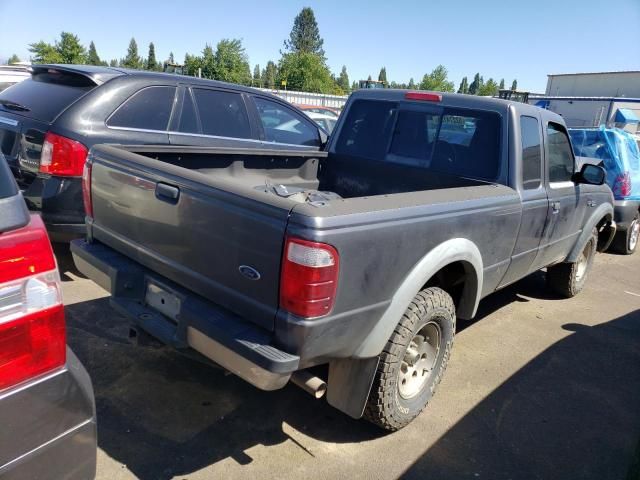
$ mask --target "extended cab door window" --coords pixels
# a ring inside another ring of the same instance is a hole
[[[248,116],[244,101],[241,94],[217,90],[201,88],[194,88],[193,91],[202,128],[202,133],[206,135],[245,139],[251,138],[252,135]]]
[[[542,155],[540,129],[538,119],[528,116],[521,116],[520,121],[522,156],[522,164],[523,188],[526,190],[536,189],[540,186],[542,179]]]
[[[109,127],[130,128],[161,131],[166,131],[173,107],[176,87],[164,86],[151,86],[138,91],[115,110],[106,122]]]
[[[320,147],[320,142],[318,128],[312,124],[311,119],[307,120],[294,111],[276,102],[271,101],[261,97],[254,97],[255,104],[257,109],[259,118],[263,128],[266,141],[287,144]]]
[[[549,121],[547,128],[548,152],[548,161],[549,183],[570,182],[574,172],[574,159],[573,154],[567,133],[563,126]]]

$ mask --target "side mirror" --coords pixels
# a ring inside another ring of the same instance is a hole
[[[602,166],[590,164],[583,164],[580,171],[574,174],[573,178],[573,182],[578,183],[596,185],[601,185],[605,183],[606,177],[606,171]]]

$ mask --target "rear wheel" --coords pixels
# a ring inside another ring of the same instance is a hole
[[[621,231],[617,233],[611,247],[615,252],[627,255],[634,254],[640,240],[640,214],[637,213],[626,231]]]
[[[387,430],[395,431],[409,424],[423,409],[433,395],[447,365],[455,331],[455,307],[452,299],[443,289],[430,287],[418,293],[404,314],[380,356],[380,360],[364,415],[366,419]]]
[[[596,252],[598,240],[598,230],[594,227],[591,237],[583,249],[576,261],[572,263],[563,263],[548,267],[546,277],[548,286],[554,291],[559,294],[566,297],[572,297],[578,294],[583,288],[592,265]]]

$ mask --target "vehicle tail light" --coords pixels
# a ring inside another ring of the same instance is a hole
[[[616,177],[613,188],[613,192],[616,198],[631,196],[632,186],[630,172],[624,172]]]
[[[442,95],[434,93],[424,92],[407,92],[405,95],[405,99],[410,100],[426,101],[437,102],[442,102]]]
[[[85,210],[85,214],[90,217],[93,217],[93,213],[91,191],[91,186],[92,164],[90,161],[86,161],[84,166],[82,178],[82,187],[83,201]]]
[[[50,132],[45,135],[40,162],[40,172],[60,176],[82,176],[84,165],[88,152],[87,148],[79,142]]]
[[[335,300],[338,281],[339,267],[339,256],[337,250],[331,245],[294,238],[287,237],[285,244],[281,275],[280,292],[280,307],[285,310],[295,315],[306,318],[320,317],[327,314],[332,310]]]
[[[51,371],[64,365],[66,360],[66,344],[65,323],[60,281],[55,260],[45,228],[39,216],[32,216],[31,223],[25,227],[18,230],[0,234],[0,391],[41,374]]]

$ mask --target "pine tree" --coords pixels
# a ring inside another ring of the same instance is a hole
[[[168,60],[168,63],[173,64],[175,63],[174,56],[173,52],[170,52]]]
[[[468,93],[473,95],[477,95],[482,85],[482,79],[479,73],[476,73],[473,82],[469,85],[469,89]]]
[[[444,92],[454,92],[454,83],[447,80],[448,70],[442,65],[438,65],[431,73],[425,74],[419,88],[422,90],[428,90]]]
[[[158,70],[158,63],[156,59],[155,48],[153,42],[150,42],[149,46],[148,55],[145,68],[147,69],[145,70]]]
[[[343,64],[342,69],[337,81],[338,86],[341,88],[344,93],[349,93],[351,86],[349,80],[349,78],[346,67]]]
[[[457,93],[464,94],[465,94],[469,93],[469,89],[468,80],[466,76],[462,78],[462,80],[458,89]]]
[[[8,59],[7,64],[9,64],[9,65],[17,63],[21,61],[19,57],[15,54],[14,54]]]
[[[256,64],[254,68],[253,76],[252,81],[252,85],[258,87],[262,87],[262,77],[260,68],[259,64]]]
[[[499,85],[499,89],[501,90],[505,88],[505,81],[503,77],[500,81]]]
[[[266,88],[275,89],[275,85],[277,74],[277,67],[273,61],[269,60],[263,72],[262,85]]]
[[[87,64],[92,65],[102,65],[103,63],[99,57],[97,53],[95,45],[93,41],[91,41],[89,47],[87,57]]]
[[[378,81],[383,82],[386,87],[387,84],[387,80],[386,67],[382,67],[379,73],[378,77]]]
[[[325,61],[323,46],[323,40],[320,36],[318,25],[313,10],[309,7],[305,7],[301,11],[295,18],[293,27],[290,34],[289,40],[285,40],[284,45],[285,49],[292,53],[311,53],[319,56]]]
[[[486,83],[484,81],[479,89],[477,94],[483,96],[496,96],[498,93],[498,84],[493,78],[489,78]],[[482,81],[482,76],[481,79]]]
[[[511,89],[512,91],[516,91],[517,89],[517,79],[514,79],[512,83]]]
[[[367,81],[372,81],[372,77],[373,76],[369,75]]]
[[[416,89],[416,85],[414,79],[412,78],[411,77],[407,86],[408,89],[414,90]]]
[[[358,89],[359,87],[359,83],[354,80],[351,85],[351,91],[354,91]]]
[[[126,68],[139,69],[142,65],[142,60],[138,53],[138,47],[136,42],[134,38],[131,38],[127,52],[126,56],[121,62],[121,66]]]
[[[118,67],[118,60],[116,59],[111,59],[109,63],[109,66],[112,67]]]

